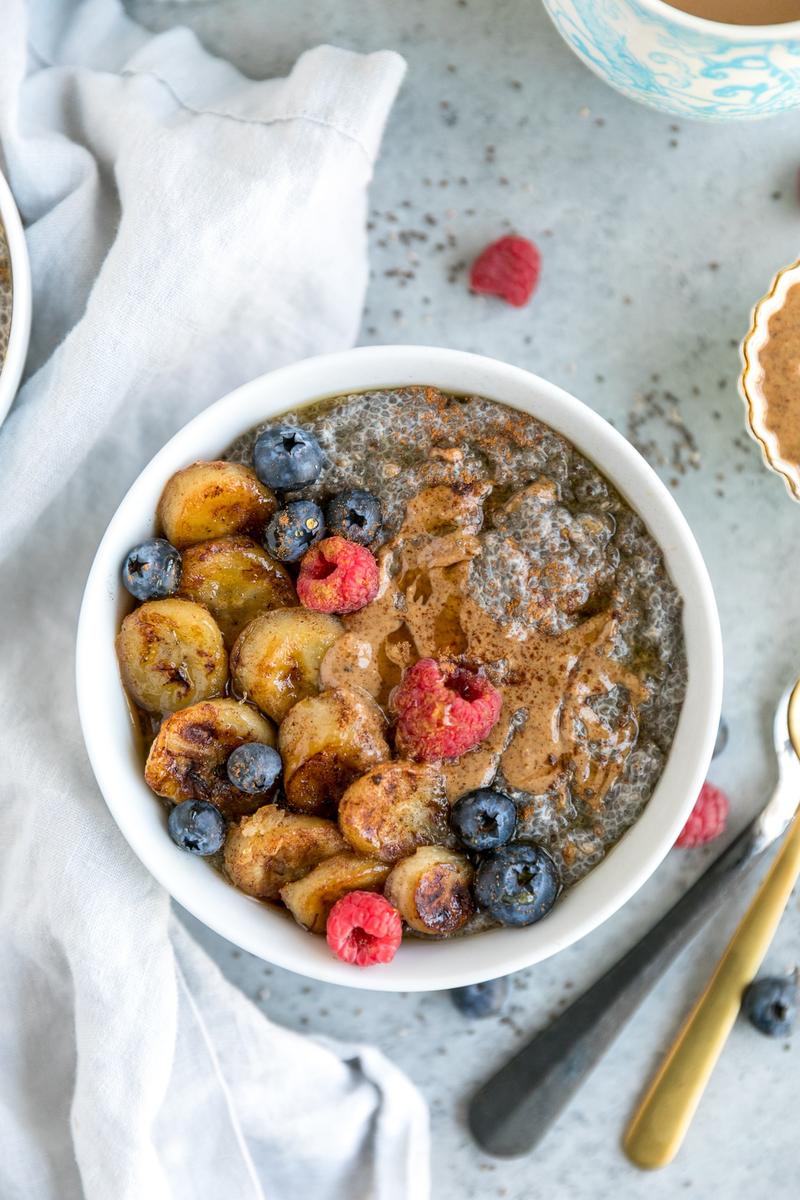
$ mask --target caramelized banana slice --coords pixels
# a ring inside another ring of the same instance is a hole
[[[361,774],[374,764],[385,761],[391,756],[385,737],[386,720],[381,710],[368,694],[348,688],[336,688],[298,702],[283,720],[279,732],[279,748],[284,765],[284,785],[289,806],[301,811],[319,813],[334,808],[347,787]]]
[[[266,801],[266,795],[247,794],[233,786],[227,776],[226,763],[231,752],[245,742],[260,742],[275,747],[275,727],[253,707],[230,698],[222,698],[199,703],[175,713],[164,720],[150,750],[145,769],[145,781],[157,794],[177,803],[191,798],[213,802],[229,818],[253,812]]]
[[[229,828],[224,851],[224,865],[230,879],[237,888],[260,899],[276,900],[285,885],[304,876],[321,861],[346,850],[346,844],[334,823],[325,819],[288,813],[274,805],[267,805]]]
[[[146,602],[124,618],[116,642],[117,655],[123,682],[131,697],[141,708],[153,713],[169,713],[221,693],[228,679],[228,663],[221,631],[207,609],[188,600],[168,598]]]
[[[277,502],[272,492],[262,484],[251,469],[239,463],[214,461],[195,463],[175,473],[167,482],[157,507],[157,521],[169,541],[179,549],[210,539],[238,533],[260,536],[266,523],[277,508]]]
[[[329,911],[343,895],[356,890],[380,891],[391,868],[387,864],[351,853],[342,853],[326,859],[302,878],[281,888],[280,896],[297,922],[311,932],[321,934],[325,932]]]
[[[206,606],[220,626],[227,646],[231,647],[246,625],[263,611],[288,608],[298,603],[295,590],[290,577],[283,565],[275,561],[251,538],[241,535],[199,543],[185,550],[182,556],[182,574],[179,594]]]
[[[341,800],[338,811],[339,827],[350,844],[359,852],[372,855],[387,862],[393,862],[412,854],[418,846],[441,844],[449,840],[448,807],[443,776],[432,765],[397,761],[384,763],[373,768],[349,786]]]
[[[275,610],[255,618],[240,634],[231,652],[231,673],[237,694],[251,701],[276,722],[280,722],[296,702],[319,692],[320,663],[326,652],[342,633],[342,626],[337,617],[297,608]]]
[[[400,861],[393,869],[386,881],[384,892],[386,897],[398,910],[410,928],[421,933],[444,935],[455,933],[466,923],[475,910],[471,889],[473,870],[471,863],[463,856],[440,846],[426,846],[419,849],[411,856]]]

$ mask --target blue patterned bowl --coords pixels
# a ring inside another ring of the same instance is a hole
[[[766,116],[787,111],[800,105],[800,20],[776,25],[749,26],[725,24],[693,17],[660,0],[543,0],[544,6],[564,40],[592,71],[626,96],[675,115],[705,119],[740,119]]]

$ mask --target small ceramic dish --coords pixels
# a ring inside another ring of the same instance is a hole
[[[777,273],[767,293],[752,309],[750,328],[740,346],[743,367],[739,379],[739,389],[746,406],[746,419],[749,433],[760,446],[765,465],[782,478],[791,497],[800,502],[800,462],[787,459],[782,455],[779,441],[767,418],[767,405],[762,386],[764,374],[760,356],[768,337],[770,319],[783,305],[789,289],[800,282],[800,259]],[[800,406],[800,380],[798,390]]]
[[[629,442],[592,410],[547,381],[511,365],[472,354],[428,347],[389,346],[364,348],[303,361],[252,381],[208,408],[175,435],[140,474],[110,522],[87,581],[79,623],[76,657],[78,705],[88,754],[103,795],[126,839],[148,869],[184,907],[215,931],[257,956],[306,976],[359,988],[394,991],[452,988],[508,974],[554,955],[603,923],[643,885],[674,843],[702,786],[718,727],[722,681],[722,656],[719,623],[709,577],[693,535],[668,490]],[[307,934],[287,914],[244,895],[206,862],[181,851],[166,834],[166,808],[144,783],[142,750],[135,737],[115,655],[115,638],[127,604],[119,567],[130,547],[153,533],[153,515],[165,483],[173,472],[199,459],[217,459],[238,436],[264,420],[332,395],[424,384],[458,394],[478,394],[535,416],[560,432],[601,469],[646,524],[662,550],[670,574],[684,602],[683,620],[688,667],[687,691],[676,733],[661,778],[643,813],[601,863],[565,893],[545,920],[521,929],[497,928],[471,936],[446,940],[406,939],[392,963],[362,971],[334,959],[324,939]]]
[[[22,224],[10,190],[4,177],[0,173],[0,224],[4,230],[11,268],[12,300],[12,311],[8,345],[5,357],[0,364],[0,425],[5,418],[16,394],[22,374],[28,349],[31,317],[31,286],[29,261]]]

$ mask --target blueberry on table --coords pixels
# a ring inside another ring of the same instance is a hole
[[[227,761],[227,774],[231,784],[240,790],[250,794],[265,793],[270,791],[276,783],[282,770],[282,760],[277,750],[266,744],[258,742],[249,742],[241,745],[232,751]]]
[[[122,573],[124,586],[138,600],[145,601],[165,598],[174,594],[179,588],[181,576],[181,553],[164,538],[154,538],[145,541],[132,548],[124,560]]]
[[[450,823],[461,843],[467,848],[474,851],[484,851],[494,849],[510,841],[514,834],[516,823],[516,807],[512,799],[504,793],[490,788],[482,788],[464,794],[454,805],[450,814]]]
[[[721,716],[712,756],[714,758],[718,757],[725,749],[728,743],[729,737],[729,729],[728,724],[724,716]]]
[[[512,842],[489,853],[479,865],[475,880],[475,894],[478,905],[499,923],[509,926],[525,926],[536,922],[545,916],[554,905],[561,887],[558,870],[551,856],[540,846],[525,842]]]
[[[748,1020],[761,1032],[770,1037],[785,1037],[790,1035],[796,1021],[798,1005],[798,970],[787,977],[764,977],[753,982],[746,990],[743,1001],[743,1008]]]
[[[379,499],[369,492],[361,489],[350,489],[339,493],[330,500],[326,508],[326,523],[330,534],[342,536],[350,541],[366,546],[370,545],[378,535],[382,524],[382,511]]]
[[[265,429],[257,438],[253,452],[254,469],[260,481],[268,487],[281,491],[289,491],[305,487],[315,482],[321,473],[324,463],[323,453],[317,439],[309,430],[285,425]]]
[[[455,989],[450,992],[451,1001],[457,1009],[467,1017],[482,1019],[499,1013],[505,1004],[509,990],[509,984],[507,976]]]
[[[168,819],[168,831],[173,841],[183,850],[202,856],[212,855],[221,850],[225,840],[226,826],[224,818],[218,808],[209,802],[198,800],[187,800],[176,805],[171,809]]]
[[[319,506],[312,501],[299,500],[291,502],[276,512],[266,527],[265,542],[268,552],[274,557],[282,561],[293,562],[302,558],[309,548],[321,539],[325,531],[324,516]]]

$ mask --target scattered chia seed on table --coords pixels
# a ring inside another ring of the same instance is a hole
[[[628,439],[652,465],[669,468],[679,476],[685,475],[689,469],[696,470],[701,467],[702,459],[695,436],[685,422],[678,397],[670,391],[653,389],[638,395],[629,410],[626,420],[626,432]],[[676,485],[677,479],[674,474],[670,480],[672,486]]]

